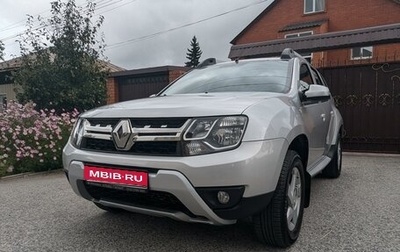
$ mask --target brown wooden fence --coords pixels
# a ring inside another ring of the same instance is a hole
[[[156,94],[162,90],[166,86],[169,84],[169,78],[167,72],[162,74],[141,76],[133,76],[123,77],[118,79],[119,87],[119,101],[124,101],[148,97],[153,94]]]
[[[349,151],[393,153],[400,153],[400,63],[385,63],[383,64],[374,64],[358,66],[349,66],[329,68],[321,68],[320,70],[326,79],[336,103],[344,119],[344,130],[343,149]]]

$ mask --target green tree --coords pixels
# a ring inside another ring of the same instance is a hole
[[[0,60],[4,60],[3,56],[4,58],[4,48],[5,50],[3,42],[0,40]]]
[[[190,43],[190,48],[187,49],[186,57],[189,61],[184,64],[188,67],[195,67],[199,64],[199,60],[202,54],[199,43],[197,40],[196,36],[193,36],[193,37]]]
[[[26,31],[19,40],[22,57],[22,67],[14,74],[18,101],[22,103],[33,101],[39,109],[45,108],[70,111],[75,108],[81,111],[105,104],[106,100],[106,81],[108,73],[100,58],[104,58],[104,37],[97,35],[104,19],[102,15],[92,23],[95,7],[94,0],[88,0],[85,8],[77,7],[74,0],[58,0],[51,3],[51,11],[52,15],[49,19],[37,18],[30,16],[28,18]],[[36,29],[36,22],[41,25]]]

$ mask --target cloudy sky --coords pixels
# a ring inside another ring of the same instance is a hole
[[[112,63],[127,69],[133,69],[166,65],[184,65],[187,49],[193,36],[197,37],[203,52],[202,59],[213,57],[222,60],[227,60],[230,47],[230,41],[273,1],[271,0],[95,0],[98,7],[95,14],[103,15],[105,19],[102,29],[105,36],[107,47],[105,54]],[[1,0],[0,11],[0,39],[5,45],[6,59],[10,59],[15,55],[19,55],[19,46],[15,41],[18,34],[25,30],[26,14],[46,17],[50,16],[50,0]],[[76,0],[77,5],[85,6],[85,0]]]

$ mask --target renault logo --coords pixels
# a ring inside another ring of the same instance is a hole
[[[115,127],[112,132],[112,137],[115,145],[118,150],[129,150],[133,146],[135,142],[134,142],[137,137],[137,133],[134,132],[132,128],[130,120],[121,120]]]

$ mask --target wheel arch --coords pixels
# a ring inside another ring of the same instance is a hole
[[[289,146],[289,150],[292,150],[296,152],[300,157],[302,161],[304,170],[305,178],[305,203],[304,207],[307,208],[310,204],[311,182],[311,175],[307,172],[307,168],[309,152],[309,144],[306,135],[302,134],[293,139]]]
[[[293,139],[288,148],[290,150],[296,151],[300,156],[304,167],[306,171],[306,168],[308,163],[309,147],[308,139],[307,139],[306,135],[302,134]]]

